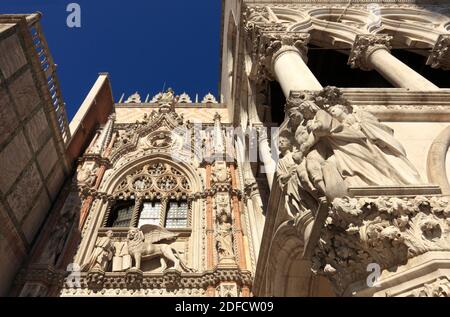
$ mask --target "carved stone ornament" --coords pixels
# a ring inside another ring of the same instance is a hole
[[[450,280],[446,277],[442,277],[431,283],[427,283],[421,288],[414,290],[410,297],[450,297]]]
[[[76,217],[81,206],[81,202],[77,192],[71,192],[66,200],[65,204],[58,214],[55,223],[51,229],[43,250],[37,262],[42,264],[46,263],[53,266],[57,264],[66,244],[71,229],[77,218]]]
[[[404,148],[394,136],[394,131],[370,113],[353,108],[337,87],[326,87],[322,90],[314,92],[307,91],[291,93],[286,106],[287,118],[280,128],[279,141],[280,159],[277,166],[277,177],[281,187],[285,188],[287,196],[286,207],[291,217],[309,210],[314,212],[318,207],[320,197],[326,197],[330,203],[334,198],[348,196],[348,187],[419,185],[423,183],[418,172],[407,158]]]
[[[297,32],[285,32],[285,26],[278,24],[256,24],[252,22],[248,22],[246,28],[247,33],[250,42],[248,43],[249,49],[252,55],[253,65],[251,73],[251,77],[258,80],[268,79],[270,80],[274,80],[273,69],[273,63],[277,56],[278,56],[287,50],[296,50],[306,62],[307,54],[307,45],[309,41],[310,35],[309,33]]]
[[[441,68],[445,70],[450,70],[450,34],[440,34],[438,39],[427,61],[427,65],[429,65],[433,68]]]
[[[149,143],[150,147],[155,148],[167,148],[171,146],[173,141],[171,136],[171,132],[169,131],[158,131],[158,132],[151,134],[148,138]]]
[[[218,184],[229,183],[230,179],[230,176],[225,162],[215,162],[212,178],[214,184]]]
[[[112,260],[113,256],[115,252],[112,239],[113,235],[113,231],[108,231],[105,237],[101,237],[97,239],[96,243],[90,257],[89,258],[86,263],[81,266],[81,271],[87,271],[96,270],[107,271]]]
[[[178,235],[159,226],[147,224],[143,226],[139,229],[135,228],[129,230],[127,236],[128,248],[128,252],[131,256],[134,264],[133,269],[140,270],[141,266],[141,259],[160,257],[161,263],[160,271],[165,271],[167,268],[167,260],[173,263],[172,269],[185,272],[193,272],[182,260],[177,250],[171,247],[170,245],[161,243],[163,241],[169,241],[175,239]]]
[[[94,185],[97,178],[97,172],[98,168],[97,165],[91,166],[91,167],[84,165],[86,166],[81,167],[79,171],[77,173],[77,185],[80,190],[81,191],[85,189],[86,188],[90,188]]]
[[[236,284],[234,283],[222,283],[216,288],[219,297],[238,297],[238,289]]]
[[[149,113],[145,113],[142,119],[137,121],[133,124],[128,124],[118,131],[116,131],[117,137],[109,157],[110,162],[113,164],[130,152],[136,151],[141,143],[139,142],[141,138],[147,138],[145,143],[147,147],[155,151],[165,151],[170,152],[173,150],[174,138],[179,135],[181,140],[185,139],[186,135],[190,135],[188,124],[184,122],[184,118],[182,114],[179,115],[175,110],[175,105],[178,99],[173,95],[173,91],[169,91],[160,95],[156,101],[158,104],[158,110],[154,110]]]
[[[126,101],[124,102],[127,103],[141,103],[141,98],[138,92],[133,93],[135,94],[130,95]]]
[[[150,163],[134,171],[119,183],[118,187],[114,190],[113,197],[117,199],[128,199],[132,196],[139,196],[150,200],[157,197],[165,197],[175,199],[187,198],[191,192],[191,186],[189,180],[177,168],[166,163],[158,162]]]
[[[101,269],[95,268],[88,273],[86,280],[88,287],[92,289],[102,289],[103,287],[104,280],[105,276],[105,272]]]
[[[390,40],[391,41],[393,37],[385,34],[364,34],[362,35],[357,35],[349,58],[348,63],[352,68],[359,68],[363,70],[368,71],[372,70],[372,67],[368,61],[368,57],[376,50],[381,49],[391,50]]]
[[[237,268],[227,269],[223,269],[205,272],[201,274],[192,272],[181,272],[170,269],[158,274],[141,272],[141,270],[131,269],[126,272],[105,274],[103,271],[92,271],[88,273],[81,273],[80,282],[80,287],[75,287],[68,285],[64,285],[60,295],[64,297],[77,296],[103,295],[106,296],[126,296],[130,295],[149,296],[179,295],[182,296],[200,296],[205,294],[205,290],[209,287],[213,287],[221,290],[220,285],[227,285],[223,290],[222,296],[229,296],[230,294],[239,295],[241,287],[251,287],[252,283],[252,276],[250,271],[242,271]],[[62,286],[55,281],[52,285]],[[59,274],[63,275],[64,271]]]
[[[334,286],[337,293],[341,295],[351,283],[367,279],[367,268],[370,263],[377,263],[382,270],[406,264],[409,259],[430,251],[450,251],[450,206],[446,197],[427,197],[421,196],[405,198],[389,197],[385,196],[376,198],[338,198],[334,200],[329,210],[327,219],[321,233],[321,237],[313,258],[313,271],[327,276]]]

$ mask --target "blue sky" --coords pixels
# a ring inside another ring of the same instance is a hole
[[[126,97],[138,90],[144,99],[148,92],[152,96],[165,87],[171,87],[179,94],[185,91],[193,98],[197,92],[201,98],[210,91],[218,96],[220,41],[220,16],[221,0],[215,0],[67,0],[0,0],[0,13],[28,13],[39,11],[43,13],[41,23],[55,61],[58,65],[58,75],[60,80],[69,118],[73,116],[94,83],[99,72],[109,72],[116,102],[124,91]],[[67,15],[66,6],[74,1],[81,6],[81,28],[69,28],[66,24]]]

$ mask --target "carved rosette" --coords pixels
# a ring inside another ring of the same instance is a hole
[[[429,65],[433,68],[441,68],[445,70],[450,70],[450,34],[441,34],[438,39],[432,51],[429,56],[427,61],[427,65]]]
[[[370,263],[378,264],[382,270],[406,264],[409,259],[430,251],[450,251],[450,207],[447,199],[443,197],[430,197],[418,196],[407,198],[388,197],[368,198],[338,198],[334,200],[329,210],[327,219],[321,233],[320,241],[314,252],[313,261],[313,271],[327,276],[334,286],[338,295],[342,295],[350,284],[359,281],[364,281],[368,275],[367,268]]]
[[[385,34],[365,34],[363,35],[357,35],[349,58],[348,63],[352,68],[359,68],[363,70],[368,71],[372,70],[372,66],[368,60],[369,56],[375,51],[379,49],[384,49],[389,51],[391,48],[390,42],[393,37]]]

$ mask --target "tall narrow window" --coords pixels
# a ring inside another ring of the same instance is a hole
[[[112,216],[109,221],[108,226],[111,227],[130,227],[131,224],[130,224],[133,212],[134,205],[134,201],[129,201],[131,202],[126,202],[118,203],[114,208],[112,214]]]
[[[170,201],[169,204],[166,219],[165,228],[186,228],[188,224],[187,220],[188,214],[188,209],[189,209],[187,201]]]
[[[139,219],[138,227],[141,227],[142,225],[149,224],[159,225],[160,224],[161,202],[159,201],[155,201],[151,202],[144,202],[142,208]]]

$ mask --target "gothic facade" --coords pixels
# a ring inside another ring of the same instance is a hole
[[[14,296],[233,296],[448,296],[450,292],[450,215],[447,153],[450,145],[450,5],[443,0],[316,0],[227,0],[222,2],[222,66],[219,97],[209,94],[200,99],[168,89],[144,100],[138,92],[115,102],[108,74],[101,73],[74,118],[68,124],[54,64],[39,23],[41,15],[0,15],[0,164],[4,172],[0,180],[0,270],[6,278],[0,282],[0,294]]]

